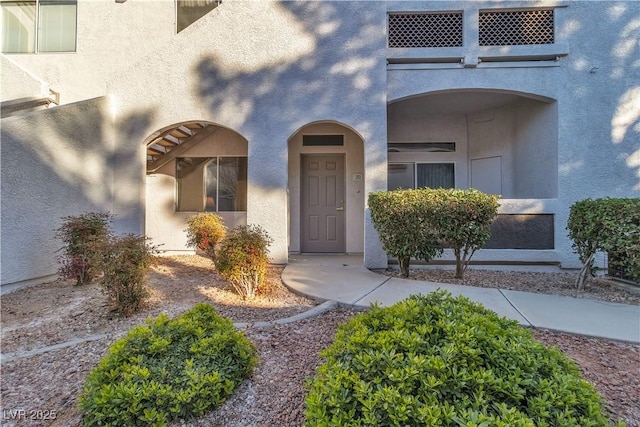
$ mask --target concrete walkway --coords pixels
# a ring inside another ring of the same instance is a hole
[[[463,295],[503,316],[517,321],[524,326],[568,332],[588,336],[606,338],[640,344],[640,307],[636,306],[584,299],[506,290],[429,282],[387,277],[370,271],[363,266],[362,256],[336,255],[298,255],[290,257],[289,263],[282,274],[283,281],[294,292],[320,300],[332,300],[348,305],[366,307],[375,302],[383,306],[389,306],[413,294],[426,294],[440,288],[448,291],[453,295]]]

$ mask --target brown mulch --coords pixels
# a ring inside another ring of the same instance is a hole
[[[114,317],[97,285],[78,287],[69,282],[52,282],[20,290],[1,297],[2,354],[18,356],[23,352],[84,337],[99,337],[95,341],[79,343],[59,350],[2,361],[0,390],[4,416],[12,410],[24,409],[27,418],[32,414],[36,417],[55,411],[55,420],[22,419],[18,420],[3,418],[2,425],[47,426],[81,426],[81,416],[77,408],[77,397],[86,376],[104,355],[110,344],[144,319],[164,312],[172,316],[180,314],[199,302],[207,302],[235,322],[253,322],[283,318],[308,310],[318,303],[289,292],[280,281],[281,267],[273,267],[270,272],[270,288],[253,302],[242,301],[216,274],[210,260],[199,256],[162,257],[150,276],[150,286],[153,291],[152,301],[140,313],[125,319]],[[347,308],[340,308],[313,318],[267,328],[249,328],[244,332],[258,347],[260,360],[251,379],[239,387],[231,398],[216,410],[199,419],[176,422],[175,426],[301,426],[304,419],[304,379],[311,376],[320,361],[317,353],[332,342],[337,325],[349,319],[357,312]],[[586,379],[594,384],[603,397],[607,408],[615,419],[625,420],[630,427],[640,427],[640,414],[636,398],[640,393],[640,348],[634,345],[545,331],[534,331],[536,338],[546,344],[556,346],[579,364]],[[483,281],[497,283],[499,278],[490,279],[488,275]]]

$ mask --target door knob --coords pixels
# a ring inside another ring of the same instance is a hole
[[[336,211],[343,211],[344,209],[344,207],[338,207],[337,206]]]

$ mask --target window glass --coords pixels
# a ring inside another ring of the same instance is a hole
[[[435,188],[455,188],[454,169],[454,163],[425,163],[423,164],[417,164],[417,187],[420,188],[424,187]]]
[[[77,12],[76,1],[62,0],[41,0],[39,11],[39,26],[38,49],[41,52],[74,52],[76,49],[76,28]]]
[[[388,190],[407,189],[413,189],[415,184],[414,173],[414,163],[388,163]]]
[[[232,157],[234,158],[220,158],[218,172],[218,211],[246,211],[247,175],[247,158]]]
[[[36,1],[4,1],[1,3],[2,19],[2,53],[32,53],[35,51],[36,29]]]
[[[222,2],[219,0],[176,0],[176,18],[177,32],[180,32],[199,19],[218,6]]]
[[[247,157],[214,157],[212,158],[178,158],[176,162],[177,202],[177,210],[200,212],[204,211],[215,212],[246,211],[247,201]]]
[[[2,53],[36,53],[36,43],[38,52],[76,52],[77,6],[77,0],[54,0],[24,1],[2,0],[0,4],[2,13]]]
[[[177,211],[194,211],[198,212],[203,211],[205,205],[204,188],[205,188],[203,179],[206,163],[210,158],[178,158],[176,164],[177,200]]]

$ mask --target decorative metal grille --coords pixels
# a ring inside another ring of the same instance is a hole
[[[629,274],[625,265],[625,260],[623,254],[613,252],[609,252],[608,255],[607,265],[608,269],[608,276],[615,278],[640,284],[639,282],[634,282],[633,277]]]
[[[411,48],[434,47],[453,47],[462,46],[463,33],[462,12],[449,12],[445,13],[395,13],[389,15],[388,47],[392,48]]]
[[[554,11],[551,9],[541,9],[539,10],[501,11],[491,12],[487,11],[479,13],[479,46],[535,45],[540,44],[554,44]]]

